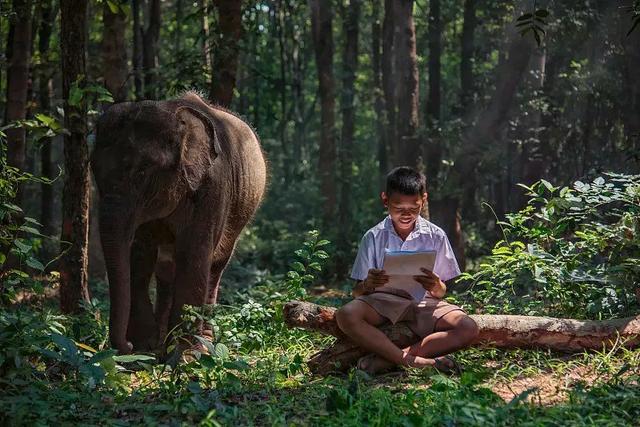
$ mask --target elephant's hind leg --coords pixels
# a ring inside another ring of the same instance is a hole
[[[131,309],[127,337],[132,343],[135,351],[148,351],[156,348],[158,341],[158,330],[149,293],[149,283],[154,270],[157,256],[157,245],[152,236],[151,231],[142,226],[137,232],[131,248]]]

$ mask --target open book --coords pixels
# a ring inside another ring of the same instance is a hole
[[[420,268],[426,268],[433,272],[437,253],[436,251],[390,251],[386,250],[382,268],[389,277],[389,282],[384,286],[406,291],[417,300],[422,300],[426,292],[422,285],[414,280],[412,276],[419,275],[424,275]]]

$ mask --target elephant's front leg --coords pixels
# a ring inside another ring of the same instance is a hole
[[[204,305],[209,283],[212,247],[211,236],[211,231],[205,232],[200,232],[192,230],[179,237],[176,243],[176,266],[173,290],[173,302],[170,313],[169,322],[169,331],[173,330],[180,322],[184,305],[189,305],[200,307]],[[199,333],[200,325],[195,325],[193,329],[180,329],[187,334],[184,338],[192,344],[192,334]],[[181,347],[185,347],[188,343],[182,342]]]
[[[127,336],[133,345],[134,351],[146,351],[153,350],[158,344],[158,330],[149,293],[149,283],[154,270],[157,254],[157,245],[153,238],[150,230],[145,230],[143,225],[137,233],[131,248],[131,305]]]

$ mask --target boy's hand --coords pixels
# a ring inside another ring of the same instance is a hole
[[[384,286],[389,281],[389,277],[384,270],[376,269],[369,269],[367,277],[363,283],[363,288],[364,292],[372,292],[378,287]]]
[[[436,298],[442,298],[446,292],[446,286],[439,276],[433,272],[425,268],[420,268],[424,275],[419,275],[413,276],[414,280],[421,284],[424,289],[428,291]]]

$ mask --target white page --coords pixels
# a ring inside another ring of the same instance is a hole
[[[414,280],[412,276],[419,275],[424,275],[420,268],[425,268],[433,272],[437,253],[436,251],[386,251],[383,263],[383,269],[389,277],[389,281],[385,286],[406,291],[417,300],[421,300],[424,296],[426,292],[422,285]]]

